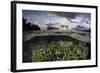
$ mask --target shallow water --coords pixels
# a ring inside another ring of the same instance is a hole
[[[35,36],[29,40],[25,41],[23,41],[23,60],[24,64],[26,62],[32,62],[32,51],[33,47],[35,47],[41,44],[44,44],[49,43],[53,41],[57,42],[62,41],[69,41],[78,40],[76,39],[66,35],[46,35],[44,36]],[[90,49],[91,51],[90,42],[85,42],[86,44],[85,48],[84,48],[86,53],[88,54],[87,59],[90,59],[90,54],[91,56]],[[78,41],[80,41],[79,39]],[[84,42],[84,41],[83,40],[83,42]]]

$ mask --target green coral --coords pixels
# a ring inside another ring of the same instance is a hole
[[[66,42],[67,41],[62,41],[63,44],[60,44],[62,43],[52,41],[51,43],[43,44],[38,46],[34,48],[33,47],[32,57],[32,61],[35,62],[40,62],[49,61],[53,61],[60,60],[58,61],[62,60],[60,61],[73,60],[82,60],[87,58],[87,55],[84,49],[86,45],[86,43],[75,40],[73,41],[68,41],[68,44],[64,42]],[[64,46],[66,45],[70,45],[68,46]]]

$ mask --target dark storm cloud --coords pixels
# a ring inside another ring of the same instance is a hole
[[[90,26],[91,22],[91,14],[90,13],[86,13],[72,12],[63,12],[49,11],[43,11],[29,10],[23,10],[23,18],[27,19],[27,22],[34,23],[38,24],[40,27],[44,27],[47,25],[45,24],[52,23],[66,24],[70,24],[72,27],[76,27],[78,25],[83,25]]]
[[[54,13],[59,16],[63,16],[67,18],[74,19],[76,16],[81,15],[85,16],[86,17],[90,18],[90,13],[85,13],[73,12],[51,12]]]
[[[74,19],[76,16],[81,15],[90,19],[91,17],[90,13],[85,13],[73,12],[62,12],[50,11],[38,11],[34,10],[36,11],[30,10],[23,10],[23,16],[26,17],[24,16],[29,16],[33,14],[40,16],[43,14],[45,14],[49,13],[54,14],[58,16],[65,17],[70,19]]]

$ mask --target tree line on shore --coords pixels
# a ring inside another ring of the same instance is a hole
[[[23,18],[23,30],[26,31],[32,31],[37,30],[41,30],[41,28],[37,25],[34,23],[30,23],[28,22],[27,24],[27,19]]]

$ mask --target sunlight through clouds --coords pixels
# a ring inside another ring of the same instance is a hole
[[[61,25],[67,25],[71,28],[76,28],[78,25],[83,26],[86,28],[90,28],[90,26],[91,22],[89,21],[91,21],[90,18],[91,17],[89,13],[76,13],[72,12],[74,13],[70,12],[52,12],[48,11],[50,12],[46,11],[36,11],[28,10],[24,10],[23,13],[23,18],[27,19],[27,22],[38,25],[41,29],[47,28],[47,24],[51,23],[54,24],[53,27],[59,27],[59,29]]]

